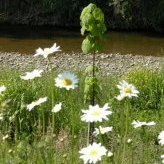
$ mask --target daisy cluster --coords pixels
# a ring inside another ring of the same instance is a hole
[[[59,88],[63,88],[67,90],[75,89],[76,88],[78,83],[78,79],[77,76],[70,72],[66,71],[63,71],[65,72],[59,74],[54,80],[55,84],[55,86]],[[52,47],[43,49],[39,47],[36,51],[34,57],[42,56],[46,59],[49,59],[49,56],[57,52],[61,51],[59,45],[58,47],[56,43],[54,43]],[[34,69],[34,70],[30,72],[26,72],[25,75],[19,77],[23,80],[32,80],[34,79],[42,76],[43,70]],[[27,105],[27,110],[30,111],[36,107],[47,101],[47,97],[43,98],[39,98],[37,101],[31,102],[31,103]],[[61,102],[57,104],[56,104],[51,111],[54,113],[56,113],[60,111],[62,107],[62,103]],[[0,94],[7,89],[3,86],[1,87],[0,88]]]
[[[79,152],[81,154],[80,158],[83,159],[84,163],[96,163],[101,160],[102,157],[105,156],[111,157],[113,154],[113,153],[109,151],[103,146],[99,143],[93,142],[94,143],[90,144],[86,147],[81,149]],[[108,104],[107,102],[103,107],[99,107],[99,105],[98,104],[94,106],[90,105],[88,110],[82,110],[83,115],[81,116],[81,120],[88,123],[98,122],[102,122],[103,120],[107,121],[109,119],[108,116],[112,114],[112,111],[109,110],[110,108]],[[92,133],[96,136],[105,134],[112,131],[112,127],[104,127],[100,126],[97,128],[94,129],[96,130]]]
[[[101,157],[105,156],[105,155],[109,157],[113,156],[113,154],[111,151],[107,151],[107,149],[99,143],[95,143],[94,141],[94,143],[89,145],[88,147],[83,148],[78,152],[81,154],[80,158],[83,159],[84,163],[96,163],[101,160]],[[83,115],[81,116],[81,120],[87,122],[91,123],[94,122],[101,122],[104,120],[108,120],[108,116],[112,114],[112,111],[107,110],[110,109],[107,103],[101,108],[100,109],[99,105],[91,106],[90,104],[89,109],[85,110],[82,110]],[[115,98],[119,101],[123,100],[125,98],[129,98],[138,97],[139,92],[134,85],[130,84],[127,82],[123,80],[117,86],[120,91],[120,94]],[[131,123],[134,128],[138,128],[151,126],[155,126],[157,124],[153,121],[149,122],[142,122],[137,120],[136,122],[135,120]],[[94,135],[97,136],[101,134],[101,135],[112,131],[114,129],[111,127],[104,127],[100,126],[97,128],[95,128]],[[159,143],[162,145],[164,145],[164,131],[163,131],[158,135]],[[129,139],[125,142],[130,143],[131,143],[133,139]]]

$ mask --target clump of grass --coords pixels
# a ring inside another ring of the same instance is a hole
[[[126,74],[125,79],[130,82],[134,84],[138,89],[140,91],[140,95],[138,99],[137,100],[137,108],[143,109],[146,110],[154,110],[154,112],[155,112],[159,111],[162,105],[164,93],[164,75],[162,69],[161,71],[157,71],[149,70],[145,68],[140,68],[131,71]]]

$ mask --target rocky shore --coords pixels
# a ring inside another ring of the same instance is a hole
[[[96,62],[99,66],[100,67],[103,74],[104,75],[120,75],[136,67],[150,68],[151,69],[156,70],[160,70],[162,67],[163,57],[143,56],[138,55],[134,56],[131,54],[124,55],[116,54],[97,54],[96,57]],[[47,60],[42,57],[43,56],[37,57],[33,57],[33,55],[29,55],[16,53],[14,52],[10,53],[6,53],[0,52],[0,69],[10,69],[19,71],[23,72],[24,71],[31,71],[35,68],[40,69],[46,69],[47,61]],[[75,71],[79,70],[83,70],[89,65],[92,63],[92,55],[86,55],[79,53],[73,53],[69,54],[63,53],[56,54],[50,58],[54,69],[58,71],[59,72],[65,70]]]

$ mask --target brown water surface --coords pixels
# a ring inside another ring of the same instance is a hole
[[[34,54],[36,49],[39,47],[43,48],[52,46],[54,42],[61,46],[62,52],[81,52],[81,43],[83,39],[78,31],[74,32],[69,30],[63,30],[50,28],[46,27],[47,28],[37,27],[7,26],[0,27],[0,52],[16,52],[28,54]],[[104,45],[104,53],[119,53],[123,55],[127,54],[131,54],[135,55],[137,54],[141,55],[164,56],[164,37],[160,36],[147,34],[143,33],[129,32],[107,32],[107,39]]]

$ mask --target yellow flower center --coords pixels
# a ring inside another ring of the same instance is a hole
[[[98,110],[94,110],[92,113],[93,116],[99,116],[100,115],[100,111]]]
[[[131,93],[131,89],[128,87],[127,87],[124,89],[125,93]]]
[[[68,86],[70,86],[72,83],[73,82],[69,79],[64,79],[63,81],[63,85]]]
[[[92,150],[89,154],[91,156],[95,156],[99,153],[95,150]]]

